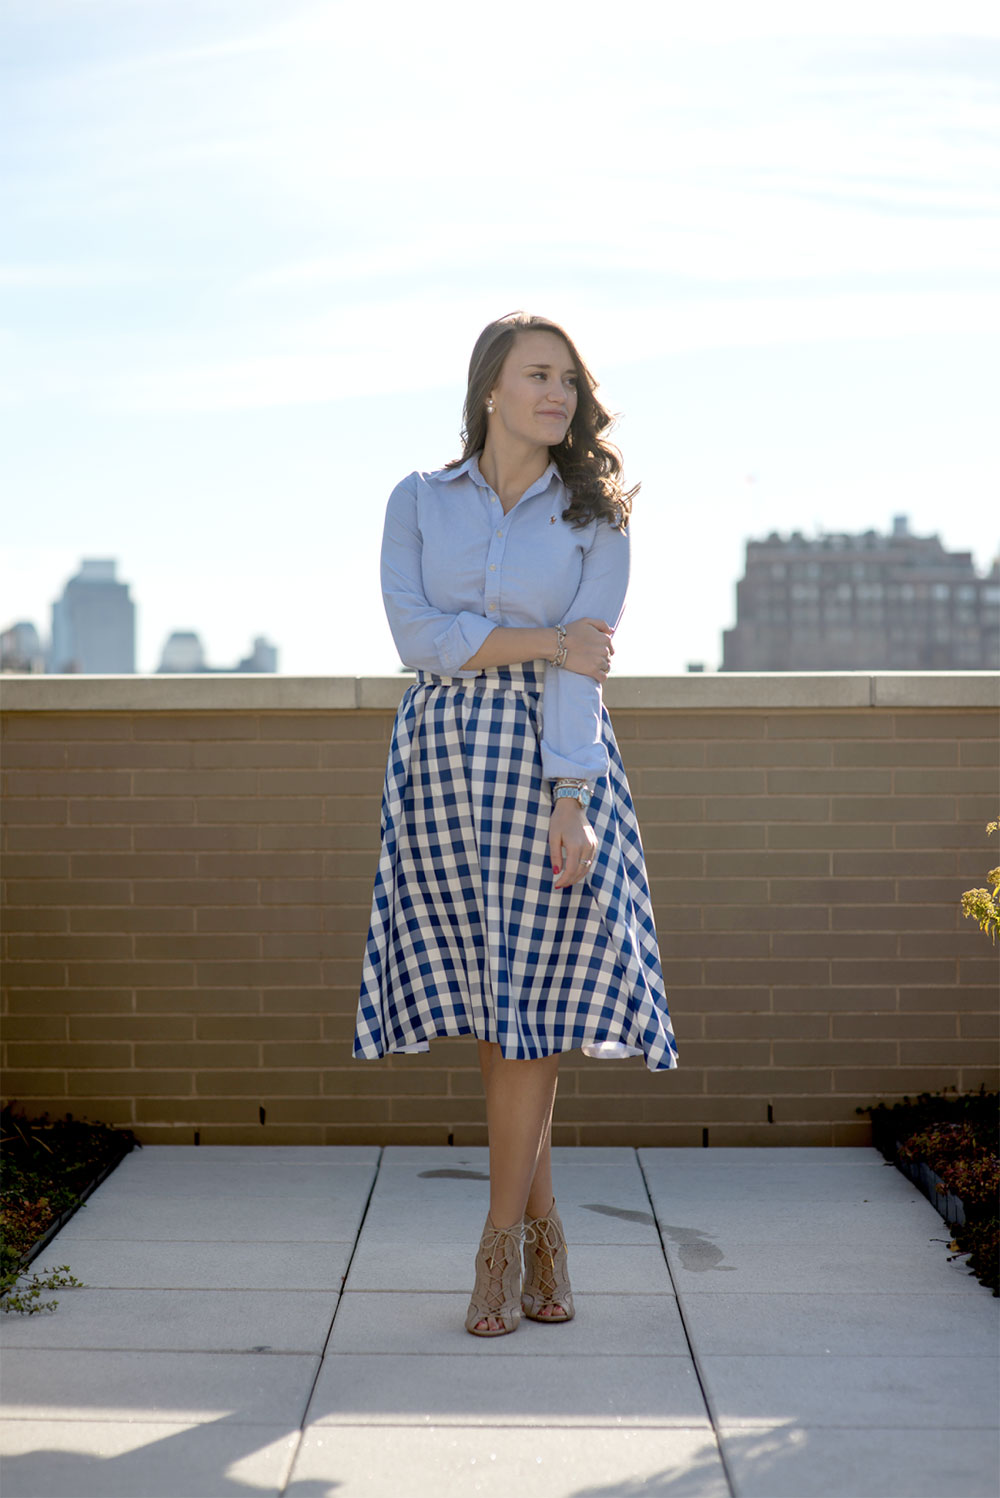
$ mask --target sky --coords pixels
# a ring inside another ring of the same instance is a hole
[[[172,630],[197,630],[213,666],[233,665],[261,634],[277,645],[283,674],[387,674],[399,668],[378,592],[378,557],[385,501],[398,479],[457,457],[469,352],[485,324],[519,307],[565,324],[599,381],[635,497],[632,589],[615,645],[618,675],[717,670],[749,539],[769,534],[890,531],[895,514],[987,568],[998,553],[997,353],[1000,318],[1000,8],[977,0],[875,0],[593,4],[345,3],[332,0],[5,0],[0,15],[0,627],[29,618],[48,636],[51,604],[84,557],[114,557],[137,605],[137,669],[154,672]]]

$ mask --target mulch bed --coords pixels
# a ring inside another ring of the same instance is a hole
[[[79,1282],[58,1272],[41,1280],[36,1274],[27,1285],[23,1279],[27,1267],[128,1152],[140,1144],[131,1131],[67,1115],[51,1121],[47,1113],[36,1119],[17,1113],[13,1101],[0,1112],[0,1308],[28,1313],[53,1308],[58,1302],[39,1302],[40,1290]]]
[[[1000,1095],[981,1089],[975,1094],[922,1093],[889,1107],[884,1103],[856,1110],[871,1115],[874,1146],[922,1189],[952,1228],[952,1258],[967,1257],[969,1272],[998,1297],[1000,1292]]]

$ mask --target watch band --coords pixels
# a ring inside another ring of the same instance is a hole
[[[591,793],[586,783],[578,785],[556,785],[553,794],[553,800],[566,799],[575,799],[584,810],[589,806],[591,799]]]

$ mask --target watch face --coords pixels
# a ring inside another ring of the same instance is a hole
[[[591,793],[587,787],[580,787],[578,798],[582,807],[586,809],[589,805],[591,801]]]

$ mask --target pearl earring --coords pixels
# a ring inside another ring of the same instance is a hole
[[[493,415],[495,408],[493,398],[489,397],[487,400],[485,409],[488,415]]]

